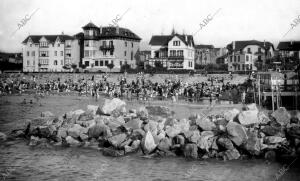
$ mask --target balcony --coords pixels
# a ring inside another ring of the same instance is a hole
[[[182,55],[177,56],[173,55],[170,55],[168,58],[168,60],[182,60],[183,61],[184,60],[184,56]]]
[[[94,35],[84,35],[84,39],[87,40],[97,40],[98,38],[98,36]]]
[[[71,48],[71,45],[66,45],[66,48]]]
[[[113,51],[114,49],[114,45],[108,45],[110,46],[105,45],[101,45],[103,46],[100,46],[100,50],[105,51]]]

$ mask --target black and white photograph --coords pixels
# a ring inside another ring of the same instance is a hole
[[[300,0],[107,0],[0,0],[0,181],[198,181],[300,181]]]

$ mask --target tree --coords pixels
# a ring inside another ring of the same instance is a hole
[[[130,70],[131,68],[129,64],[126,63],[121,66],[121,70],[119,71],[124,72]]]
[[[107,68],[111,69],[110,70],[110,71],[114,68],[114,64],[112,63],[108,64],[107,63]]]
[[[75,72],[75,70],[77,67],[77,65],[73,63],[71,66],[74,72]]]

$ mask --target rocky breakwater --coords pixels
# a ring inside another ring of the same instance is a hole
[[[297,156],[300,152],[300,133],[299,116],[297,113],[291,114],[283,108],[278,109],[270,115],[257,109],[255,105],[249,105],[241,111],[235,109],[215,115],[206,116],[198,114],[190,116],[188,119],[178,119],[174,118],[172,113],[167,107],[157,106],[142,107],[137,110],[126,110],[126,103],[119,99],[106,100],[101,106],[89,105],[86,111],[80,110],[68,112],[61,116],[56,116],[49,112],[41,114],[41,117],[24,122],[24,126],[19,129],[13,130],[9,136],[0,133],[1,141],[19,137],[26,138],[30,146],[52,145],[59,146],[85,147],[100,150],[104,155],[111,156],[122,156],[133,153],[149,157],[156,156],[182,156],[194,159],[217,158],[228,160],[257,157],[265,158],[272,160],[279,156],[285,155],[292,156]]]

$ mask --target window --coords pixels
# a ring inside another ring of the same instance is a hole
[[[35,65],[35,60],[33,60],[33,65]]]
[[[84,41],[84,46],[87,47],[89,46],[89,41]]]
[[[234,62],[236,62],[236,56],[234,56]]]
[[[29,54],[29,51],[27,51],[27,56],[31,56]]]
[[[29,66],[30,65],[30,61],[28,59],[27,61],[27,65]]]
[[[55,60],[54,63],[54,65],[57,65],[57,60]]]
[[[32,56],[35,56],[35,51],[32,51]]]
[[[95,61],[95,66],[99,66],[99,61]]]
[[[248,53],[251,53],[251,49],[249,47],[247,50]]]
[[[57,56],[57,51],[54,51],[54,55]]]
[[[88,66],[89,66],[89,61],[85,61],[85,65]]]
[[[48,51],[40,51],[40,57],[48,57]]]
[[[65,53],[67,57],[71,57],[71,50],[69,49],[67,49]]]
[[[122,66],[123,62],[121,60],[120,62],[120,66]]]
[[[180,46],[180,41],[173,41],[173,46]]]
[[[126,56],[126,51],[124,51],[124,56]]]
[[[125,40],[125,47],[127,47],[127,42]]]
[[[232,62],[232,56],[230,56],[230,62]]]
[[[30,44],[30,47],[32,47],[32,44]]]
[[[60,55],[63,56],[63,51],[62,52],[61,50]]]
[[[113,51],[110,51],[110,55],[113,55]]]
[[[133,60],[133,51],[131,51],[131,60]]]
[[[245,70],[245,64],[242,64],[242,70]]]
[[[60,47],[60,43],[59,42],[57,46]]]
[[[259,54],[258,59],[260,62],[261,60],[261,56]]]
[[[109,44],[110,47],[114,46],[113,45],[113,41],[110,41]]]
[[[89,52],[90,51],[86,50],[84,52],[84,57],[89,57]]]
[[[103,66],[103,61],[100,61],[100,66]]]
[[[103,55],[106,55],[106,51],[103,51]]]
[[[249,61],[249,56],[246,56],[246,61]]]
[[[133,42],[131,43],[132,45],[133,48]]]
[[[240,56],[238,56],[238,62],[240,62]]]
[[[258,52],[261,53],[261,48],[258,48]]]
[[[66,41],[66,47],[71,47],[71,41]]]
[[[106,41],[103,41],[102,44],[105,48],[106,46]]]
[[[183,56],[183,50],[177,50],[177,56]]]
[[[105,61],[105,66],[109,65],[108,64],[108,61]]]
[[[48,47],[48,44],[45,40],[44,42],[40,42],[40,47]]]

